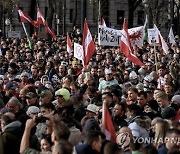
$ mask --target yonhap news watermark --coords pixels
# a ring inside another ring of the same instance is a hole
[[[129,144],[130,144],[130,142],[142,144],[164,144],[168,142],[174,144],[180,144],[180,137],[166,137],[164,138],[160,137],[158,138],[154,137],[156,138],[152,137],[130,137],[129,133],[122,133],[118,135],[116,139],[117,144],[126,146]]]

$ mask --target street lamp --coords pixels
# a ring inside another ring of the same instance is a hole
[[[5,21],[5,25],[8,27],[9,25],[9,31],[11,31],[11,23],[10,19],[6,19]],[[6,36],[8,36],[8,28],[5,29],[7,29],[7,33]]]
[[[142,1],[144,5],[147,18],[147,27],[149,27],[149,0],[144,0]]]

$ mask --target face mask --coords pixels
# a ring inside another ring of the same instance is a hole
[[[178,111],[179,109],[179,105],[174,103],[173,104],[172,102],[171,107],[175,109],[175,111]]]

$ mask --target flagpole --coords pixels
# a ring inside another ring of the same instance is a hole
[[[21,22],[25,33],[29,44],[30,49],[32,49],[32,47],[30,39],[28,34],[24,23],[22,22]]]
[[[106,105],[106,101],[103,101],[102,108],[102,131],[105,132],[105,128],[104,123],[105,125],[105,117]]]
[[[155,60],[156,72],[158,70],[157,65],[157,61],[156,48],[156,44],[154,42],[154,48]]]

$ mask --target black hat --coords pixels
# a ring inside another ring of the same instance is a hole
[[[153,109],[151,110],[158,111],[159,106],[156,100],[151,100],[147,102],[146,105],[147,105],[151,108]]]
[[[84,127],[84,131],[87,132],[97,131],[100,132],[101,130],[101,129],[98,123],[94,118],[91,118],[87,120]]]
[[[122,95],[122,91],[119,89],[111,89],[111,93],[118,97],[121,97]]]

